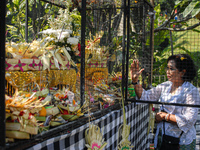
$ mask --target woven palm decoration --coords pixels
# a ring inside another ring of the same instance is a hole
[[[126,121],[126,117],[124,105],[124,98],[122,93],[122,105],[123,109],[122,107],[123,111],[123,124],[119,127],[118,132],[118,149],[120,150],[131,149],[134,147],[130,145],[132,144],[131,143],[128,139],[130,132],[130,125],[127,125]]]

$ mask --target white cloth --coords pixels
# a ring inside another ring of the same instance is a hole
[[[181,137],[180,140],[180,145],[186,145],[191,144],[194,139],[196,139],[196,131],[194,125],[197,119],[198,112],[198,108],[194,107],[172,106],[174,105],[164,105],[163,108],[167,113],[175,115],[177,123],[177,125],[171,123],[165,122],[165,134],[168,135],[175,137],[179,137],[182,131],[184,132]],[[172,82],[168,81],[161,84],[160,84],[156,87],[149,90],[143,90],[140,100],[155,101],[166,102],[171,103],[192,104],[200,105],[200,98],[198,89],[189,82],[185,82],[179,87],[174,95],[171,95],[170,90],[171,90]],[[156,134],[154,141],[154,147],[157,147],[157,137],[159,132],[159,128],[161,128],[163,134],[163,122],[160,122],[159,124],[158,122]]]

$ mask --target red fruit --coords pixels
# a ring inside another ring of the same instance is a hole
[[[68,115],[70,113],[66,110],[61,110],[64,112],[60,112],[64,115]]]
[[[19,116],[23,116],[24,112],[25,111],[20,111]]]

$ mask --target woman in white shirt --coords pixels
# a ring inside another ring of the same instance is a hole
[[[138,78],[144,69],[139,70],[139,64],[138,60],[134,60],[130,67],[132,81],[134,85],[135,91],[138,99],[142,100],[153,101],[157,101],[171,103],[176,103],[198,105],[200,104],[200,100],[199,93],[198,89],[190,83],[196,75],[196,71],[194,63],[190,56],[186,54],[179,54],[177,55],[173,55],[168,58],[167,62],[167,66],[166,70],[168,81],[158,85],[158,86],[149,90],[144,90],[141,85],[137,84]],[[155,119],[158,124],[155,138],[154,143],[154,147],[157,148],[157,142],[158,134],[160,129],[162,130],[162,134],[164,133],[163,128],[163,120],[165,120],[165,134],[170,136],[177,137],[183,132],[182,136],[181,134],[179,145],[180,145],[180,150],[195,150],[196,138],[196,131],[194,125],[197,119],[198,112],[198,108],[194,107],[179,106],[169,105],[165,105],[160,109],[165,111],[156,113]]]

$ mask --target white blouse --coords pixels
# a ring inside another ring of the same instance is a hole
[[[168,135],[175,137],[179,137],[182,131],[184,132],[181,137],[180,140],[180,145],[186,145],[191,144],[194,139],[196,139],[196,131],[194,125],[197,119],[198,112],[198,108],[196,107],[188,107],[169,105],[164,105],[161,109],[170,114],[174,114],[176,118],[177,124],[177,125],[171,123],[165,122],[165,134]],[[149,90],[143,90],[140,100],[155,101],[165,102],[172,103],[178,103],[187,104],[200,105],[200,98],[198,89],[189,82],[185,82],[179,87],[174,95],[171,95],[170,90],[171,90],[172,82],[168,81],[161,84],[160,84],[156,87]],[[156,134],[154,141],[154,146],[157,147],[157,138],[159,131],[160,127],[162,129],[162,133],[164,133],[163,130],[163,122],[160,122],[159,124],[158,122]]]

